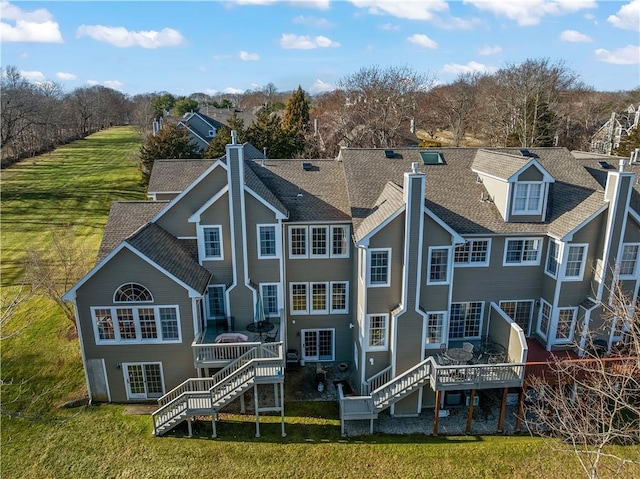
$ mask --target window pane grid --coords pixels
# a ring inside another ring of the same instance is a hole
[[[327,227],[312,227],[312,255],[317,256],[327,256]]]
[[[557,339],[570,339],[571,337],[574,317],[575,312],[571,309],[562,309],[559,310],[557,331],[556,336]]]
[[[306,228],[302,227],[295,227],[291,229],[291,252],[292,256],[306,256]]]
[[[386,284],[388,277],[388,251],[373,251],[371,253],[370,280],[371,284]]]
[[[324,283],[312,283],[312,311],[317,312],[325,312],[327,308],[327,285]]]
[[[386,347],[386,323],[387,317],[384,315],[375,315],[369,317],[369,347]]]
[[[204,233],[203,231],[204,238],[205,256],[208,257],[221,257],[220,228],[204,228]]]
[[[113,321],[110,309],[96,309],[95,312],[96,324],[98,331],[99,339],[104,340],[111,340],[115,339],[115,333]]]
[[[557,269],[559,258],[559,244],[552,241],[549,244],[549,249],[547,262],[546,269],[549,273],[555,276],[557,273]]]
[[[517,324],[521,327],[526,334],[528,330],[533,310],[533,301],[509,301],[507,302],[500,302],[501,309]]]
[[[347,307],[347,301],[346,297],[347,293],[347,287],[346,283],[333,283],[332,288],[331,307],[332,311],[346,311]]]
[[[210,286],[208,290],[209,308],[209,317],[213,319],[220,318],[225,316],[224,293],[224,286]]]
[[[174,308],[159,308],[160,317],[161,321],[162,337],[163,340],[172,340],[179,339],[179,334],[177,314],[177,310]]]
[[[442,343],[442,330],[444,317],[444,313],[429,313],[427,316],[426,344],[438,344]]]
[[[141,285],[134,283],[130,283],[124,285],[119,288],[114,295],[114,302],[149,302],[153,301],[152,295],[148,289]]]
[[[260,256],[276,256],[276,237],[275,226],[260,226],[259,230],[260,234]]]
[[[471,302],[469,303],[452,303],[450,313],[450,326],[449,335],[450,339],[463,338],[471,338],[480,336],[480,328],[482,317],[482,312],[483,302]]]
[[[151,397],[158,396],[162,396],[163,392],[162,383],[161,373],[159,364],[145,364],[144,368],[147,390],[147,394]]]
[[[448,267],[447,263],[448,257],[448,253],[447,249],[434,249],[431,251],[430,274],[430,282],[447,282],[447,273]]]
[[[292,284],[292,311],[303,312],[307,311],[307,284]]]
[[[264,311],[266,315],[278,315],[279,313],[278,304],[277,285],[262,285],[262,299],[263,303]]]
[[[545,338],[548,334],[550,322],[551,314],[551,306],[546,303],[542,303],[541,313],[540,326],[540,331],[544,334]]]
[[[141,334],[142,339],[157,339],[157,330],[155,316],[153,308],[140,308],[138,312]]]
[[[346,255],[347,251],[347,237],[346,226],[340,226],[338,227],[332,227],[332,255],[337,256],[341,256]]]
[[[538,214],[541,208],[542,194],[542,183],[518,183],[516,186],[513,211],[517,213],[527,213]]]
[[[582,267],[582,263],[584,255],[584,247],[580,246],[570,246],[568,252],[567,258],[566,273],[565,275],[568,277],[579,277],[581,273]]]
[[[624,245],[623,248],[622,258],[620,264],[620,275],[630,275],[634,274],[638,257],[639,245]]]
[[[125,340],[128,339],[136,339],[135,320],[134,322],[133,310],[128,308],[126,309],[120,308],[116,310],[116,311],[120,334],[120,338]]]
[[[505,258],[505,262],[513,264],[518,263],[534,263],[538,261],[540,245],[540,239],[517,240],[513,239],[511,240],[507,240],[507,249]]]

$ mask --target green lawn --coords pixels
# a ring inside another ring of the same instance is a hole
[[[209,439],[210,425],[198,423],[195,439],[181,438],[179,434],[154,439],[150,416],[125,415],[123,405],[104,405],[66,409],[56,407],[66,400],[83,397],[84,379],[79,348],[70,324],[51,301],[39,298],[26,303],[3,332],[20,331],[14,337],[1,341],[2,412],[0,474],[1,478],[122,478],[241,477],[308,478],[378,477],[398,479],[408,477],[477,478],[571,478],[580,476],[574,457],[552,451],[548,442],[528,437],[445,437],[380,435],[347,439],[341,438],[336,403],[286,403],[286,438],[281,438],[279,417],[262,417],[261,438],[254,438],[253,416],[224,416],[218,428],[219,439]],[[145,198],[136,164],[137,134],[130,128],[114,128],[50,153],[21,163],[2,173],[2,283],[5,288],[20,281],[25,245],[46,243],[49,231],[72,223],[80,240],[89,244],[94,258],[111,200]]]

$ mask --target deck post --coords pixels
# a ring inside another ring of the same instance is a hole
[[[507,396],[508,392],[508,388],[506,386],[503,390],[502,398],[501,403],[499,419],[498,424],[498,432],[502,433],[503,431],[504,418],[506,409]]]
[[[523,413],[524,400],[526,395],[526,391],[528,386],[526,380],[525,380],[520,391],[518,402],[518,410],[515,429],[518,433],[521,428]]]
[[[187,419],[188,432],[188,436],[186,437],[192,437],[192,419],[193,418],[189,417]]]
[[[254,407],[255,411],[256,427],[256,432],[255,437],[260,437],[259,416],[259,406],[258,389],[258,385],[254,383]]]
[[[433,435],[437,435],[438,433],[438,426],[440,407],[441,395],[441,391],[436,389],[435,406],[434,416],[433,431]]]
[[[246,412],[245,397],[245,393],[242,393],[240,397],[240,410],[241,414],[245,414]]]
[[[217,414],[215,410],[213,411],[212,412],[212,438],[217,438],[216,422],[216,418]]]
[[[281,419],[282,437],[286,437],[285,428],[285,423],[284,416],[285,418],[284,407],[284,382],[280,382],[280,401]]]
[[[474,407],[474,402],[476,390],[475,389],[471,389],[471,391],[469,399],[469,405],[467,418],[466,429],[466,433],[468,434],[471,432]]]
[[[275,407],[279,407],[280,406],[279,402],[278,387],[278,383],[274,383],[273,386],[274,390],[275,406]]]

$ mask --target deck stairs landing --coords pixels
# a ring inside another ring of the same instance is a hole
[[[263,383],[278,383],[283,381],[284,359],[282,343],[260,344],[251,349],[210,378],[190,378],[166,394],[158,400],[159,407],[152,415],[154,427],[154,436],[162,435],[192,417],[203,415],[214,417],[219,410],[239,397],[256,384]]]

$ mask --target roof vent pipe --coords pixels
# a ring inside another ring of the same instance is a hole
[[[623,172],[625,171],[625,167],[626,159],[622,158],[619,161],[619,172]]]
[[[418,173],[418,162],[412,162],[412,173]]]
[[[232,130],[231,133],[231,144],[236,145],[237,143],[237,132],[236,130]]]

